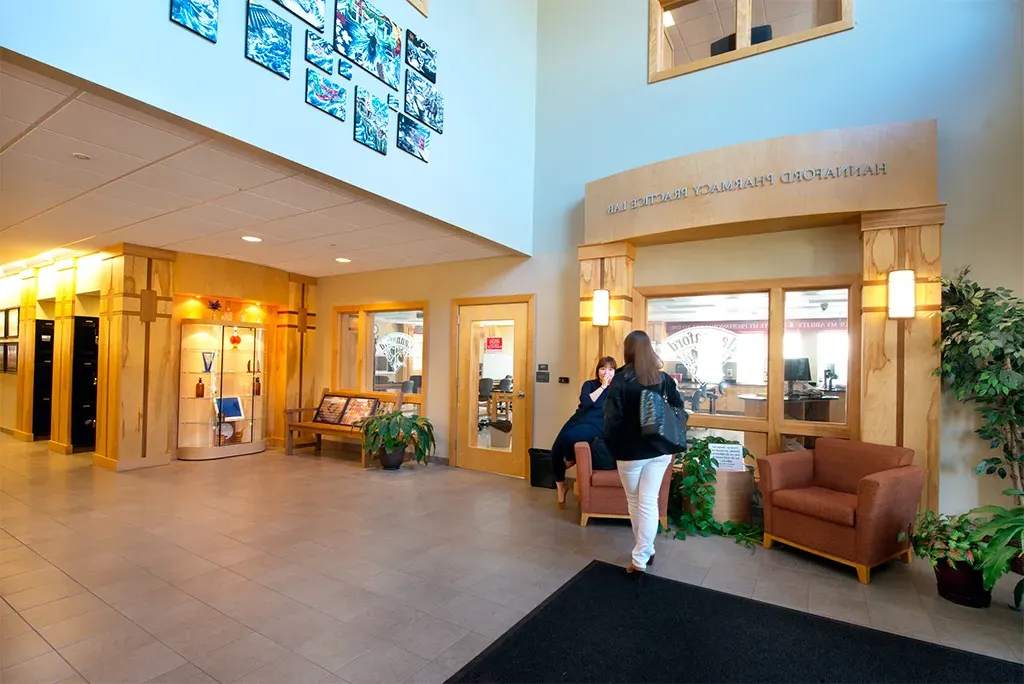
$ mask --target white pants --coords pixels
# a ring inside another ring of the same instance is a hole
[[[672,460],[672,455],[664,455],[655,458],[631,461],[616,461],[617,468],[627,499],[629,514],[635,541],[631,556],[634,567],[645,571],[649,559],[654,555],[654,543],[659,523],[658,497],[665,472]]]

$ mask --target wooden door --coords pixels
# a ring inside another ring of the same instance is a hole
[[[527,470],[529,403],[533,399],[529,395],[528,371],[529,307],[527,303],[460,306],[458,315],[457,394],[457,414],[455,464],[460,467],[516,477],[526,477]]]

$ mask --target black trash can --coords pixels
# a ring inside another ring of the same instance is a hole
[[[553,477],[552,466],[552,455],[550,450],[545,449],[529,448],[530,464],[530,478],[531,486],[551,489],[555,489],[556,487]]]

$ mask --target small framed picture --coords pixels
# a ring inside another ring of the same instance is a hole
[[[17,308],[7,309],[6,316],[6,337],[11,338],[17,338],[19,335],[19,309]]]
[[[18,342],[11,342],[3,344],[3,366],[4,372],[11,373],[17,373],[18,357]]]

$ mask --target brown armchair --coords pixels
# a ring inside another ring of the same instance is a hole
[[[914,453],[911,449],[819,437],[814,450],[787,452],[758,458],[765,524],[764,547],[770,549],[775,541],[855,567],[862,583],[869,583],[871,568],[898,556],[909,563],[912,556],[907,541],[899,541],[900,532],[906,530],[918,509],[926,471],[912,465]]]
[[[628,507],[623,487],[617,470],[594,470],[592,466],[590,443],[578,442],[574,446],[577,472],[576,493],[580,503],[581,513],[580,525],[585,526],[591,517],[629,519]],[[663,529],[667,527],[667,510],[669,489],[672,471],[670,466],[666,471],[659,494],[659,515]]]

